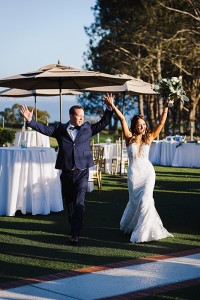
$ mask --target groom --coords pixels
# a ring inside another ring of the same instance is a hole
[[[109,107],[105,110],[104,114],[100,121],[94,124],[90,124],[89,122],[84,122],[84,108],[78,105],[72,106],[69,111],[69,121],[65,124],[59,123],[56,125],[48,126],[38,122],[33,119],[33,111],[28,110],[27,106],[23,105],[20,110],[22,114],[28,123],[27,125],[37,131],[45,135],[53,137],[57,140],[59,148],[58,154],[55,167],[56,169],[60,169],[62,172],[60,176],[61,181],[62,195],[68,211],[68,216],[71,228],[71,235],[69,242],[74,245],[78,244],[83,224],[83,217],[85,209],[85,196],[87,189],[89,173],[89,168],[94,166],[90,142],[92,136],[100,132],[108,125],[113,113]],[[114,97],[110,94],[108,94],[103,98],[103,102],[109,99],[113,102]]]

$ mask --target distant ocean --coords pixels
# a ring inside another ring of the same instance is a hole
[[[60,101],[58,96],[52,97],[39,97],[39,95],[36,99],[37,103],[37,109],[48,112],[50,116],[49,122],[60,121]],[[12,108],[12,106],[16,103],[21,104],[25,104],[28,106],[35,106],[35,102],[34,97],[20,98],[12,98],[0,97],[0,111],[4,111],[6,107],[7,108]],[[69,108],[72,106],[77,104],[77,96],[71,96],[63,95],[62,98],[62,122],[65,123],[69,120]]]
[[[51,97],[39,97],[39,95],[36,99],[37,103],[37,109],[48,112],[50,116],[48,120],[49,123],[57,121],[59,122],[60,120],[60,105],[59,96]],[[0,97],[0,112],[5,110],[5,108],[12,108],[13,105],[17,103],[21,105],[33,106],[34,107],[35,106],[35,102],[34,97],[12,98]],[[69,110],[71,106],[78,104],[78,100],[77,102],[78,97],[77,96],[67,95],[63,95],[62,98],[62,123],[66,123],[69,119]],[[99,116],[91,116],[91,115],[85,117],[85,121],[87,121],[94,122],[99,120]],[[134,107],[132,111],[131,110],[131,115],[126,116],[127,121],[130,122],[130,117],[136,113],[135,112]],[[0,118],[0,127],[1,125],[1,116]]]

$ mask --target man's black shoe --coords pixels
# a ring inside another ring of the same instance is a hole
[[[69,239],[69,243],[72,245],[78,245],[79,241],[79,237],[75,236],[71,236]]]

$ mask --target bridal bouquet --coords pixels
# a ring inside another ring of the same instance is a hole
[[[170,79],[164,78],[154,86],[154,90],[160,94],[161,94],[162,98],[166,99],[168,97],[170,98],[169,102],[169,106],[173,106],[174,104],[174,100],[179,99],[183,102],[185,101],[189,101],[189,100],[186,96],[186,94],[182,86],[182,77],[180,76],[178,77],[173,77]]]

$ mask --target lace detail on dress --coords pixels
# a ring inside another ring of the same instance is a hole
[[[168,237],[172,237],[172,235],[164,228],[161,220],[157,212],[154,204],[153,193],[155,182],[155,173],[154,168],[148,158],[149,154],[150,146],[146,144],[142,144],[139,154],[137,145],[135,143],[128,145],[127,150],[129,160],[129,165],[127,174],[128,176],[128,180],[129,200],[122,216],[120,223],[120,229],[126,233],[131,233],[131,237],[130,241],[134,243],[146,242],[154,240],[157,240]]]
[[[140,149],[140,153],[137,145],[137,144],[134,143],[127,146],[127,150],[129,158],[129,160],[135,160],[141,158],[139,159],[146,158],[148,159],[149,153],[150,148],[148,144],[142,144]]]

